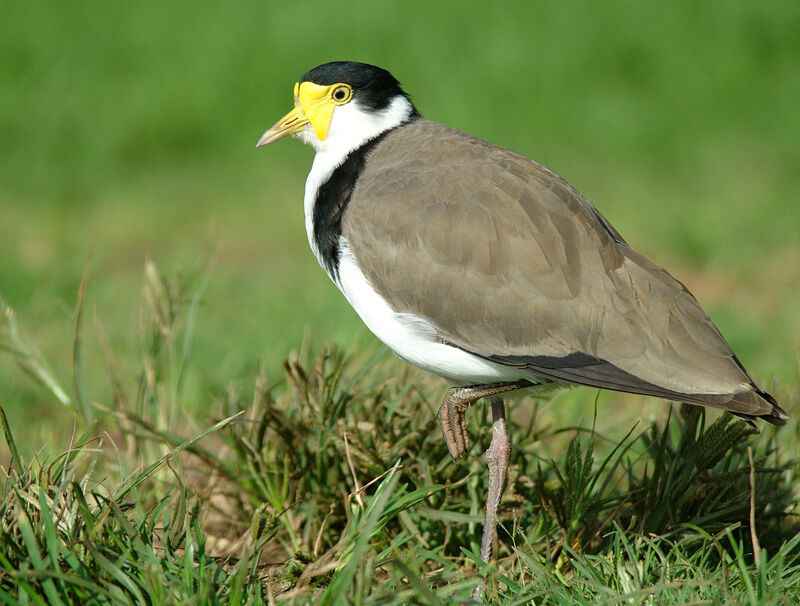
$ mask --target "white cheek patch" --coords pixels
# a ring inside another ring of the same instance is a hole
[[[402,124],[411,115],[413,108],[409,100],[401,95],[397,95],[386,108],[378,111],[371,110],[359,104],[355,97],[351,102],[335,107],[325,140],[321,141],[311,132],[313,140],[307,141],[319,153],[345,156],[351,151],[357,148],[370,139],[387,130]]]

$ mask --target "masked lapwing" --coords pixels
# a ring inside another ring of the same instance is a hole
[[[305,186],[304,207],[307,236],[316,258],[370,330],[400,358],[446,379],[451,386],[437,415],[452,458],[458,458],[469,447],[464,415],[469,405],[481,398],[490,397],[494,433],[487,454],[490,478],[480,558],[491,559],[499,501],[510,449],[499,393],[553,383],[591,386],[724,409],[750,421],[759,417],[779,426],[788,418],[773,397],[758,387],[691,293],[664,269],[630,247],[614,227],[583,196],[558,175],[523,156],[444,125],[423,119],[396,79],[383,68],[355,62],[331,62],[312,69],[294,85],[294,108],[259,139],[258,147],[292,134],[317,151]]]

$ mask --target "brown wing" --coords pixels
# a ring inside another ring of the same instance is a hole
[[[529,368],[532,373],[555,380],[702,403],[756,416],[773,414],[774,400],[760,392],[695,299],[682,284],[647,258],[631,249],[595,208],[563,179],[527,158],[439,124],[420,119],[389,134],[369,155],[343,220],[343,233],[368,280],[396,311],[415,313],[429,321],[443,341],[494,361]]]

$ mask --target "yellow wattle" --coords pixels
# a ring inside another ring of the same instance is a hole
[[[322,141],[326,138],[336,103],[330,98],[330,91],[338,85],[325,86],[303,81],[296,89],[296,101],[304,112],[306,118],[312,126],[318,139]]]

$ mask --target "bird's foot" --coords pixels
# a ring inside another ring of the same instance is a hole
[[[438,412],[438,419],[451,457],[456,460],[469,449],[470,445],[469,437],[466,430],[466,421],[465,416],[467,408],[478,399],[531,386],[530,382],[523,380],[515,382],[459,387],[453,387],[449,389]]]
[[[465,414],[469,404],[464,402],[455,400],[454,398],[446,397],[438,412],[438,419],[451,457],[456,460],[469,449],[470,444],[468,435],[466,431],[466,421]]]

